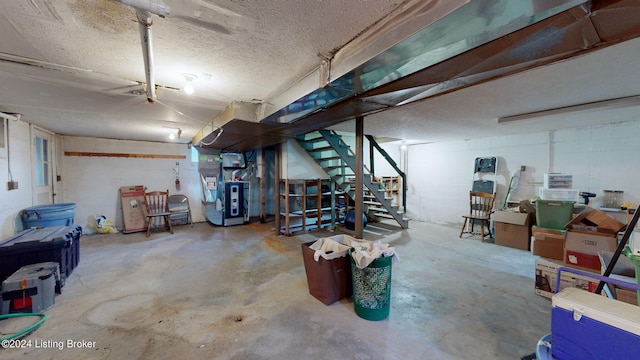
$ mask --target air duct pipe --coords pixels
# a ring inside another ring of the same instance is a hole
[[[152,14],[155,14],[163,18],[169,14],[170,8],[161,0],[118,0],[123,4],[133,7],[136,11],[137,18],[139,25],[145,70],[146,84],[147,101],[153,104],[156,100],[156,88],[153,70],[153,59],[151,27],[153,25]]]

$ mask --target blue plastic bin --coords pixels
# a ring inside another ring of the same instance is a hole
[[[59,204],[54,204],[34,206],[22,210],[21,217],[24,229],[49,227],[50,226],[69,226],[74,224],[74,220],[76,204],[74,203],[61,203]]]

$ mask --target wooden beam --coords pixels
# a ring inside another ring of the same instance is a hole
[[[64,155],[67,156],[95,157],[107,157],[130,158],[140,158],[163,159],[186,159],[186,155],[180,155],[158,154],[141,154],[119,153],[112,153],[90,152],[77,152],[65,151]]]

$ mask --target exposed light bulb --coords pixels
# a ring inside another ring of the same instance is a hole
[[[405,142],[404,139],[401,143],[400,148],[400,150],[407,150],[406,140]]]
[[[185,80],[185,84],[183,88],[184,92],[189,95],[194,94],[193,81],[197,79],[197,75],[187,73],[183,73],[182,76],[183,76]]]
[[[190,95],[194,93],[194,89],[190,81],[189,81],[183,88],[186,94]]]
[[[169,137],[172,141],[173,140],[176,138],[176,134],[173,132],[172,131],[169,135]]]

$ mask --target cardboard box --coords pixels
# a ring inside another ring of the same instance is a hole
[[[497,211],[491,216],[494,222],[495,232],[494,242],[498,245],[510,247],[525,250],[529,250],[531,232],[532,214],[503,211]]]
[[[568,223],[566,224],[565,229],[570,230],[584,232],[595,232],[613,235],[615,236],[618,232],[624,229],[625,224],[619,221],[602,211],[587,207],[579,214]]]
[[[630,290],[625,288],[617,287],[616,285],[615,290],[616,300],[620,301],[634,305],[638,305],[638,300],[637,296],[636,291]]]
[[[570,250],[564,249],[564,266],[570,267],[586,271],[595,272],[599,273],[601,270],[601,264],[597,255],[587,254]]]
[[[564,260],[564,265],[590,271],[601,272],[601,263],[597,253],[600,251],[615,251],[617,247],[618,243],[617,237],[613,234],[599,233],[586,233],[575,231],[567,231],[565,239]]]
[[[586,233],[574,231],[567,231],[565,238],[565,249],[576,251],[584,253],[597,255],[599,251],[615,251],[618,243],[617,237],[613,234],[593,233]]]
[[[123,214],[123,233],[128,233],[142,231],[146,231],[147,227],[147,220],[144,212],[145,192],[145,187],[142,185],[137,185],[135,186],[128,186],[120,187],[121,203]]]
[[[563,260],[564,254],[564,244],[566,232],[565,230],[550,229],[533,226],[532,229],[532,235],[531,250],[533,254],[546,258],[559,260]]]
[[[549,299],[554,295],[558,270],[563,265],[560,261],[538,258],[535,262],[535,294]],[[565,272],[564,271],[561,275],[560,289],[558,291],[568,287],[580,288],[594,293],[598,285],[598,281],[592,278],[586,276]]]

